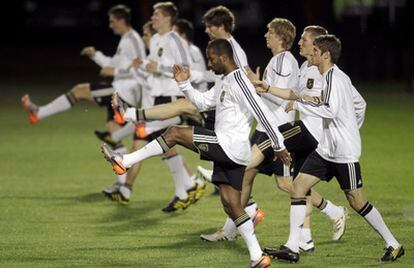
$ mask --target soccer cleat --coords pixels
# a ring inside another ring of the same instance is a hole
[[[135,135],[139,138],[143,139],[149,136],[149,133],[146,131],[145,124],[141,123],[137,123],[139,124],[135,124]]]
[[[270,256],[263,255],[261,258],[256,261],[250,261],[248,267],[249,268],[265,268],[270,266],[271,265],[271,261],[269,257]]]
[[[120,204],[126,206],[129,204],[129,198],[124,195],[120,189],[119,189],[115,191],[111,194],[111,196],[112,200],[116,201]]]
[[[114,120],[116,123],[121,125],[126,123],[124,122],[126,122],[124,118],[125,110],[127,107],[127,106],[124,102],[119,96],[116,92],[112,95],[112,106],[114,113]]]
[[[110,162],[116,174],[121,175],[127,172],[127,168],[122,164],[122,155],[110,149],[108,145],[104,143],[104,144],[101,145],[101,150],[104,155],[104,158],[109,162]]]
[[[114,201],[116,201],[112,198],[112,194],[117,191],[118,191],[120,187],[122,184],[118,182],[115,182],[115,183],[109,186],[104,188],[102,191],[103,194],[108,198]]]
[[[120,143],[118,142],[116,142],[112,139],[111,134],[110,132],[106,131],[95,130],[94,133],[97,137],[97,138],[110,146],[113,150],[117,147],[118,147]]]
[[[210,183],[212,182],[212,178],[213,170],[205,169],[205,168],[201,166],[197,166],[197,170],[199,177],[206,181],[210,182]]]
[[[32,103],[28,94],[25,94],[21,99],[23,107],[25,111],[28,115],[29,119],[29,121],[32,125],[37,124],[40,120],[37,115],[37,110],[38,110],[37,106]]]
[[[225,234],[223,229],[221,229],[216,232],[211,234],[201,234],[200,237],[203,241],[211,242],[226,241],[233,241],[237,240],[237,232],[234,232],[229,234]]]
[[[336,220],[333,220],[332,223],[333,233],[332,240],[337,241],[338,241],[341,239],[345,232],[346,228],[346,223],[348,216],[348,209],[344,207],[340,207],[343,209],[343,213],[341,217]]]
[[[313,240],[311,240],[307,242],[299,242],[299,251],[302,253],[310,253],[314,252],[315,248]]]
[[[399,258],[405,254],[405,252],[404,248],[400,245],[399,247],[395,249],[391,246],[385,249],[385,252],[381,259],[382,262],[392,262]]]
[[[291,262],[295,262],[295,263],[299,261],[299,253],[294,252],[289,248],[284,245],[282,245],[278,248],[264,248],[264,252],[273,258],[284,260]]]
[[[174,197],[168,204],[166,204],[168,205],[161,210],[168,213],[173,212],[180,208],[184,210],[188,208],[190,206],[191,202],[190,198],[184,199],[180,199],[179,197],[175,196]]]
[[[260,210],[261,209],[256,209],[256,212],[252,220],[255,228],[256,228],[257,225],[262,221],[263,221],[265,215],[264,211]]]
[[[186,191],[188,195],[188,199],[190,200],[191,204],[195,203],[196,202],[195,197],[196,199],[197,189],[197,185],[199,184],[195,183],[194,186],[186,190]]]
[[[205,195],[207,186],[207,183],[203,182],[199,183],[196,183],[197,188],[196,191],[195,195],[194,202],[195,203],[199,200]]]

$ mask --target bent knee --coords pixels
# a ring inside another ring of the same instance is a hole
[[[88,83],[84,83],[82,84],[78,84],[71,89],[70,91],[73,95],[75,97],[78,99],[80,99],[87,98],[91,96],[90,89],[90,84]]]

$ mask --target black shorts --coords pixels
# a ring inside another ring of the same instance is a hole
[[[301,167],[308,156],[312,152],[316,149],[318,142],[308,130],[301,120],[290,122],[277,127],[284,137],[286,149],[290,152],[293,159],[293,163],[289,175],[286,171],[287,169],[280,160],[273,161],[274,156],[274,152],[271,146],[271,142],[266,133],[255,131],[252,138],[252,144],[257,144],[265,157],[264,161],[258,166],[259,172],[269,175],[274,174],[278,176],[291,176],[296,177]]]
[[[193,142],[195,147],[200,155],[200,159],[209,161],[213,161],[214,165],[212,180],[213,183],[217,185],[222,184],[227,184],[239,191],[242,191],[242,186],[244,173],[246,166],[237,164],[228,157],[220,145],[219,145],[217,137],[214,131],[199,127],[195,126],[193,128]]]
[[[177,100],[178,99],[183,98],[185,97],[179,96],[162,96],[158,97],[155,97],[154,102],[154,106],[157,105],[168,103],[170,103]],[[163,133],[165,132],[166,128],[164,128],[152,133],[145,138],[144,139],[145,140],[146,140],[149,142],[155,139]],[[138,137],[136,134],[137,133],[134,133],[133,140],[142,140],[143,138]]]
[[[302,167],[299,173],[305,173],[316,177],[321,180],[329,182],[335,176],[342,190],[351,190],[361,188],[363,184],[362,181],[360,166],[359,162],[351,163],[335,163],[324,159],[314,150],[308,157]]]
[[[102,107],[106,107],[107,111],[107,121],[109,121],[113,120],[114,116],[112,105],[111,106],[112,95],[115,91],[111,83],[107,82],[100,82],[96,83],[91,83],[90,86],[90,90],[93,97],[95,101],[98,105]]]

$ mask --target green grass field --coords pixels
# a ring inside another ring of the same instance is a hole
[[[225,216],[217,197],[208,195],[187,210],[167,215],[160,210],[173,196],[173,184],[166,167],[158,157],[146,161],[136,183],[132,199],[128,207],[121,207],[103,197],[99,191],[114,180],[114,175],[109,165],[104,161],[99,149],[100,142],[93,136],[93,130],[104,126],[105,112],[93,105],[80,105],[69,112],[52,117],[35,126],[30,126],[20,106],[19,98],[24,92],[21,88],[28,88],[29,83],[22,81],[18,87],[10,83],[2,85],[2,98],[0,108],[0,267],[194,267],[245,267],[248,261],[248,252],[242,240],[213,244],[202,242],[198,234],[214,231],[223,224]],[[362,92],[368,103],[366,120],[362,130],[363,147],[362,168],[365,191],[369,199],[380,211],[393,232],[406,249],[406,255],[392,266],[397,267],[414,267],[414,178],[412,170],[414,163],[414,97],[400,91],[392,92],[385,90],[375,93],[371,90]],[[376,266],[384,247],[383,241],[360,216],[352,211],[346,234],[340,242],[331,242],[331,224],[324,215],[314,210],[312,227],[316,250],[313,254],[302,257],[298,267],[325,267]],[[289,198],[276,189],[273,178],[258,176],[254,191],[255,199],[266,214],[265,220],[258,226],[256,233],[262,246],[276,246],[286,241],[289,230]],[[43,103],[63,92],[71,84],[52,82],[40,84],[30,84],[30,91],[36,103]],[[325,197],[338,204],[346,205],[346,201],[336,182],[321,183],[316,187]],[[182,153],[193,168],[200,162],[197,155],[182,148]],[[293,266],[275,261],[274,266]],[[50,92],[40,91],[41,87],[47,87]]]

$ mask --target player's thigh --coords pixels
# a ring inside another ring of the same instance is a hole
[[[165,140],[168,144],[175,144],[177,143],[191,150],[196,150],[194,145],[193,138],[193,134],[194,130],[193,127],[187,126],[170,126],[162,135]]]
[[[249,162],[246,168],[246,171],[252,169],[254,169],[262,163],[265,157],[262,152],[255,143],[252,147],[251,153],[251,157]]]
[[[292,188],[291,195],[293,197],[301,197],[305,196],[308,191],[321,180],[317,177],[306,173],[299,173],[297,177],[295,179],[292,184]]]
[[[283,191],[289,193],[291,193],[292,188],[293,178],[290,176],[279,176],[275,175],[275,180],[278,188]]]
[[[74,95],[76,99],[81,100],[88,100],[93,101],[94,99],[91,93],[91,88],[89,83],[81,83],[83,84],[78,84],[73,87],[70,92]]]

